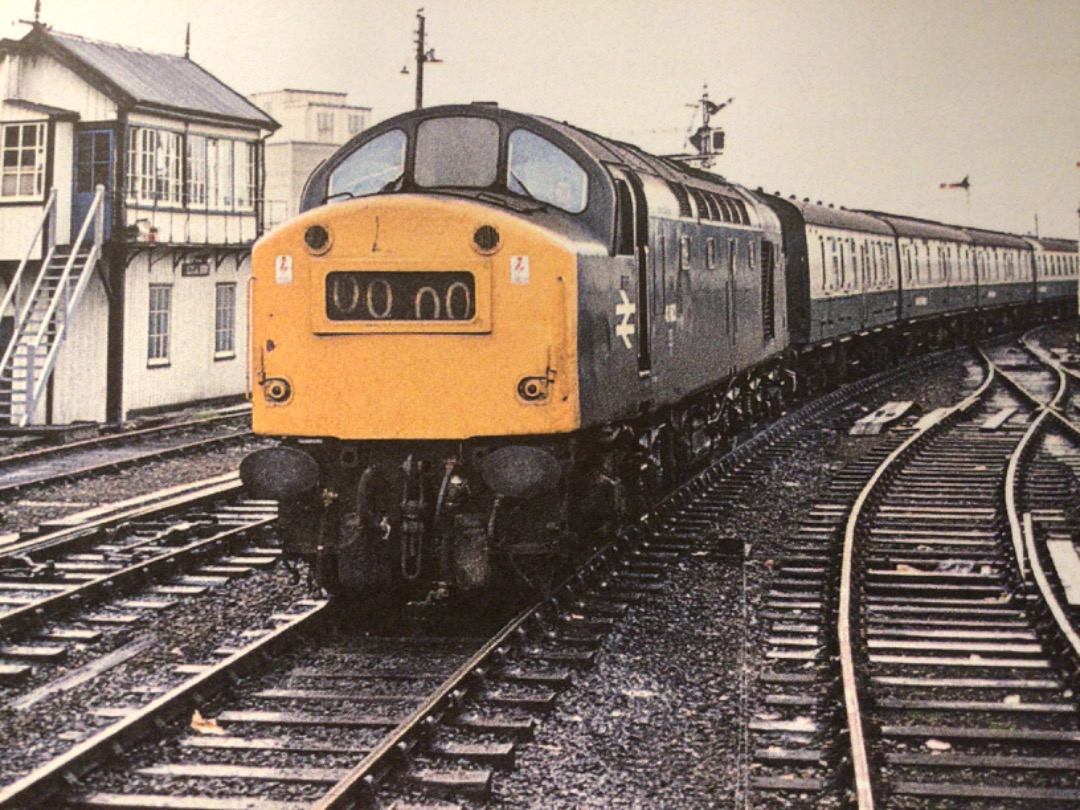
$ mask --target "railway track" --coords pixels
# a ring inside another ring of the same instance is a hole
[[[1049,408],[1032,406],[1061,400],[1057,374],[1038,367],[1013,347],[989,353],[1006,385],[990,374],[982,391],[909,436],[877,469],[847,517],[838,612],[838,645],[856,798],[859,807],[931,807],[1076,806],[1080,801],[1080,721],[1075,694],[1080,649],[1066,613],[1054,607],[1053,589],[1031,571],[1039,567],[1029,526],[1040,515],[1020,512],[1025,458],[1041,439]]]
[[[200,419],[154,426],[94,437],[55,446],[41,447],[0,456],[0,498],[28,488],[77,479],[170,457],[199,452],[251,439],[249,408]]]
[[[276,645],[272,664],[259,647],[263,639],[219,651],[228,657],[146,706],[113,706],[114,725],[0,793],[0,806],[183,807],[201,808],[286,807],[409,806],[438,807],[440,801],[469,802],[487,795],[494,771],[513,762],[513,742],[530,733],[536,717],[551,709],[557,692],[571,683],[575,669],[591,666],[604,635],[634,601],[660,591],[670,562],[693,549],[720,549],[741,560],[742,552],[716,531],[739,488],[752,486],[753,476],[744,470],[788,453],[786,442],[798,442],[798,425],[894,377],[895,373],[878,376],[822,401],[765,431],[667,499],[643,524],[594,556],[550,597],[515,616],[489,638],[471,641],[459,634],[413,635],[407,640],[332,634],[332,628],[350,623],[333,609],[312,605],[299,631],[272,631],[265,642]],[[210,716],[223,733],[194,734],[187,726],[196,708]],[[257,682],[249,676],[254,667],[261,673]],[[116,752],[128,751],[118,766]]]
[[[136,624],[141,613],[152,614],[175,599],[198,594],[231,578],[273,565],[280,551],[263,547],[262,531],[276,519],[275,505],[243,500],[237,475],[227,475],[190,485],[176,487],[129,501],[76,514],[28,533],[0,548],[0,681],[8,686],[28,680],[36,668],[65,661],[71,644],[87,645],[100,641],[103,627]]]

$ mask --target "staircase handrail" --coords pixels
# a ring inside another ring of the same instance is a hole
[[[35,348],[40,346],[48,329],[48,325],[55,315],[61,296],[60,291],[64,289],[70,279],[73,268],[80,252],[91,222],[95,224],[94,244],[91,249],[92,254],[100,249],[99,235],[101,231],[98,214],[104,191],[104,187],[98,184],[95,196],[73,246],[57,285],[57,294],[54,295],[39,327],[33,342]],[[80,277],[77,289],[82,289],[84,274]],[[84,266],[89,264],[88,260]]]
[[[18,345],[18,337],[28,316],[34,299],[41,284],[47,268],[52,260],[56,248],[55,229],[50,234],[47,251],[41,264],[41,269],[21,310],[16,312],[12,335],[0,359],[0,374],[9,367]],[[57,190],[53,186],[38,227],[33,236],[26,255],[16,270],[0,305],[0,315],[7,311],[8,307],[12,306],[14,298],[34,248],[43,231],[50,213],[54,213],[57,203]]]
[[[53,297],[38,329],[27,359],[28,390],[29,395],[21,422],[23,426],[32,418],[56,360],[72,312],[86,286],[100,255],[103,238],[103,208],[104,186],[100,184],[96,186],[93,200],[74,243]],[[66,299],[62,315],[58,322],[45,363],[40,372],[36,374],[35,363],[37,353],[57,312],[58,305],[62,298]],[[66,288],[92,222],[94,226],[93,242],[83,264],[83,271],[79,276],[74,290],[69,296]]]

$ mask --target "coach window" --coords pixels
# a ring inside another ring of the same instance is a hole
[[[399,130],[392,130],[366,143],[346,158],[331,174],[328,183],[327,199],[338,196],[357,197],[374,194],[396,182],[403,175],[406,143],[406,134]]]
[[[706,267],[711,270],[716,268],[716,248],[715,239],[709,236],[706,240]]]
[[[588,181],[586,172],[564,151],[547,140],[527,130],[519,129],[511,133],[508,142],[508,170],[507,185],[510,191],[548,203],[570,213],[580,213],[587,207]]]
[[[825,243],[824,237],[819,235],[819,243],[821,255],[821,264],[822,276],[821,280],[822,284],[822,290],[827,291],[829,287],[827,275],[827,266]]]

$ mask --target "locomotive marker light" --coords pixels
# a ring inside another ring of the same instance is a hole
[[[547,399],[548,393],[549,380],[545,377],[525,377],[519,382],[517,390],[520,397],[524,400],[530,402],[538,402]]]
[[[304,234],[304,242],[311,253],[315,255],[322,255],[329,251],[332,241],[330,233],[328,229],[321,225],[314,225],[307,228]]]
[[[273,404],[280,405],[285,403],[291,399],[292,393],[291,385],[287,380],[280,378],[269,378],[262,384],[264,395],[269,402]]]
[[[501,238],[499,232],[495,227],[488,225],[478,227],[473,235],[473,240],[474,248],[480,253],[484,255],[490,255],[496,253],[499,248]]]

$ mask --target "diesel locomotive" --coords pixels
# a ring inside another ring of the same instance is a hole
[[[747,190],[720,177],[553,120],[475,103],[431,108],[400,115],[356,136],[315,171],[307,183],[299,216],[266,235],[254,246],[250,341],[254,430],[281,442],[246,458],[240,473],[253,494],[279,500],[283,551],[310,562],[318,582],[331,592],[421,601],[494,589],[543,589],[547,576],[759,421],[779,414],[793,399],[925,346],[1077,310],[1077,242],[1029,239],[881,213],[849,210]]]

